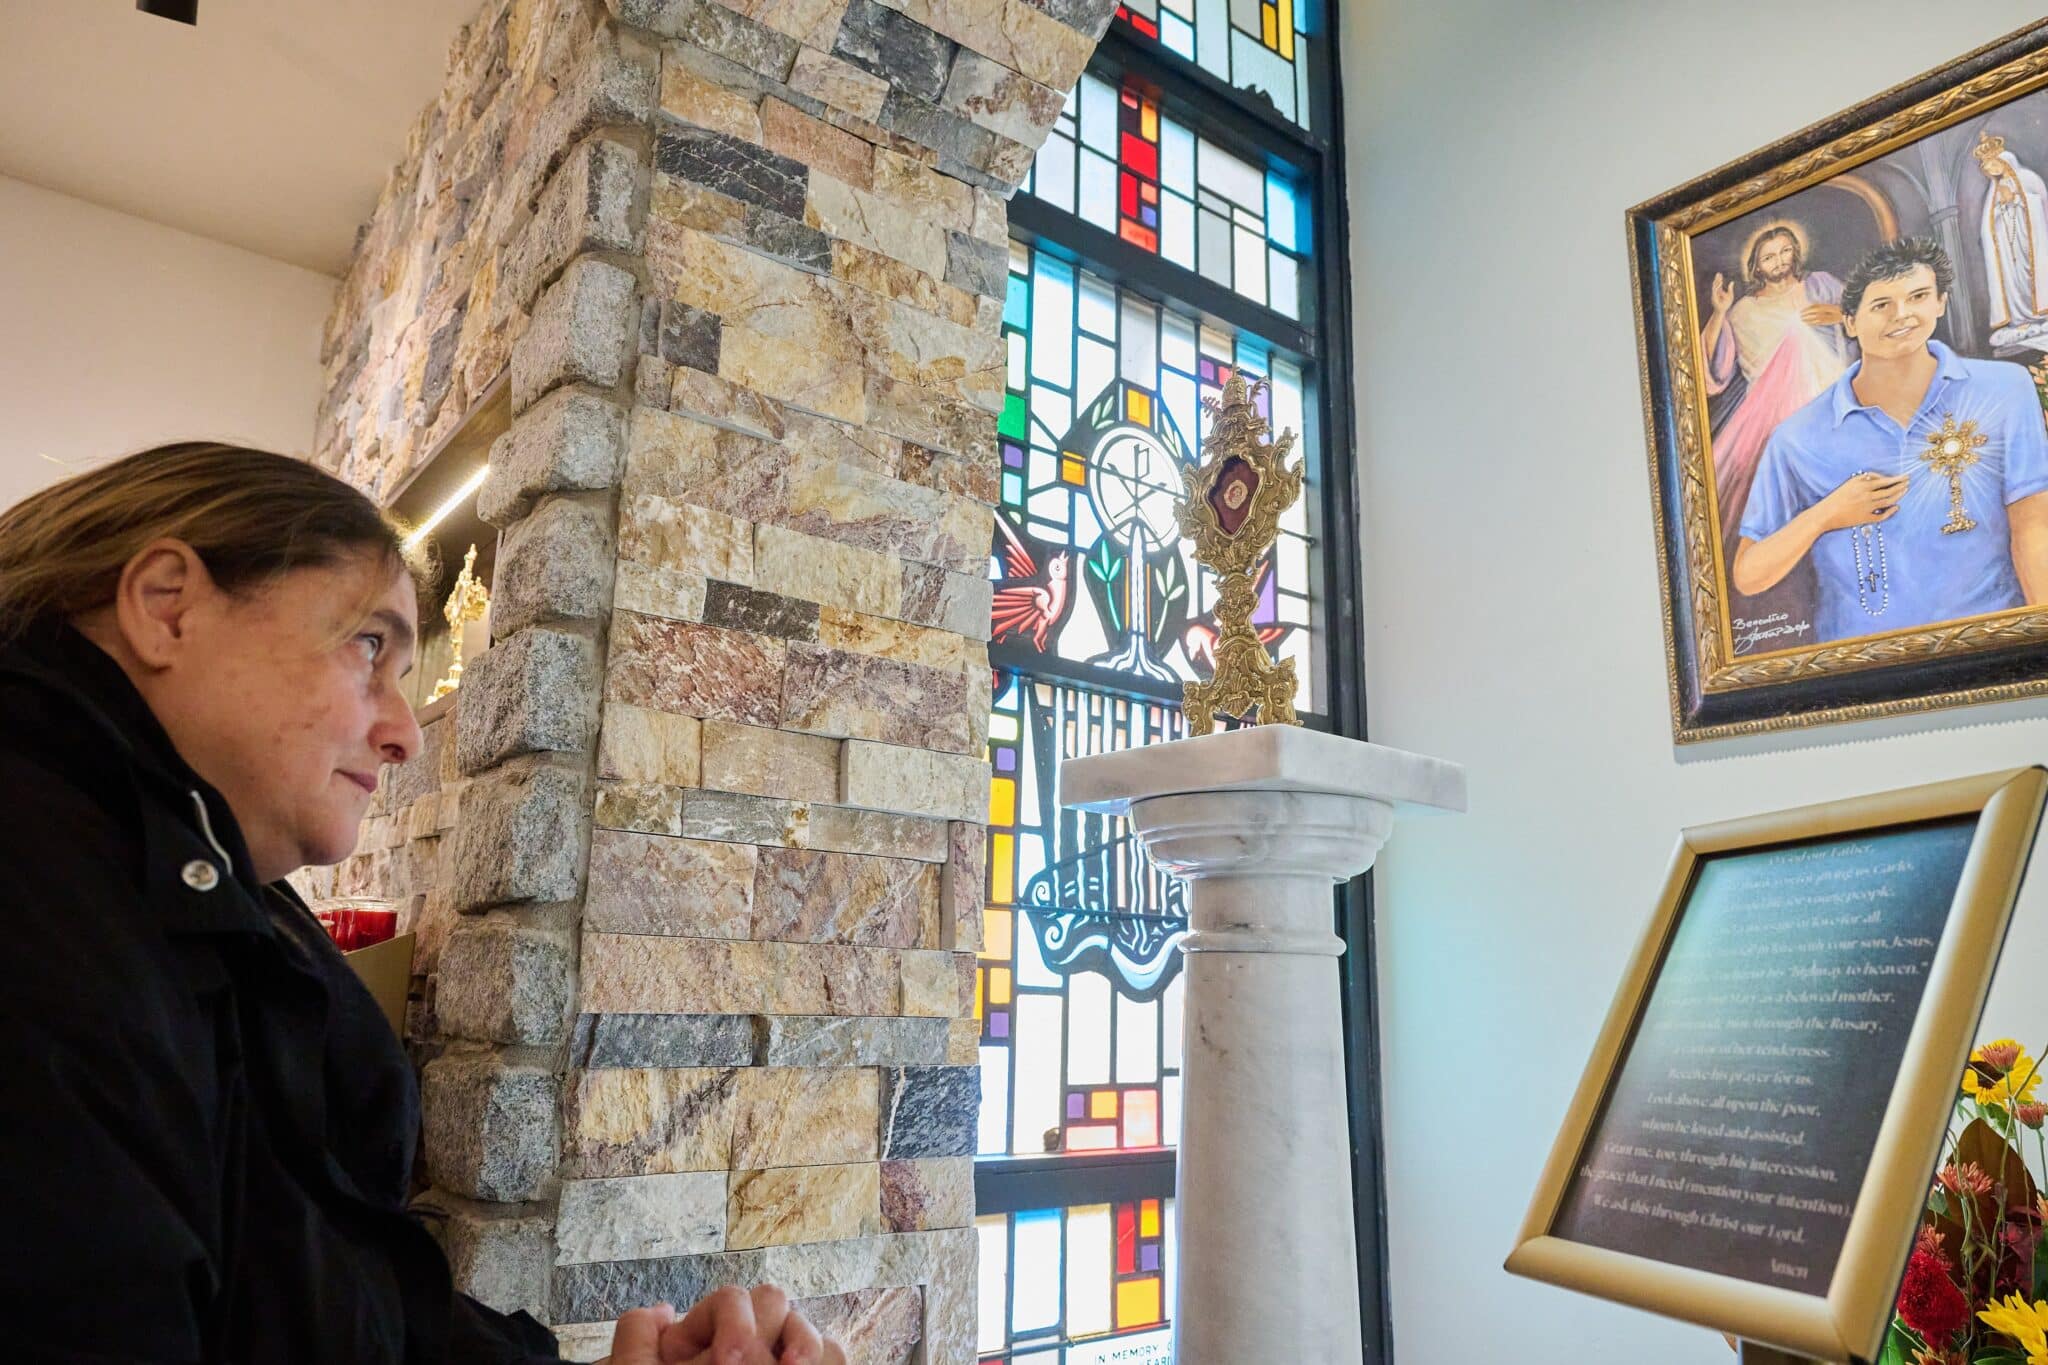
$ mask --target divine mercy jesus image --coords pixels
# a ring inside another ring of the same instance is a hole
[[[1692,245],[1701,397],[1706,408],[1725,629],[1733,657],[1802,650],[2048,604],[2048,278],[2048,188],[2028,166],[2048,161],[2048,102],[2038,93],[1910,144],[1700,233]]]

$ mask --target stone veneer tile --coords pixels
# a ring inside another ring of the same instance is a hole
[[[979,1097],[979,1070],[973,1067],[892,1068],[882,1070],[882,1156],[886,1160],[973,1156],[976,1144],[976,1128]]]
[[[797,730],[962,753],[969,751],[972,736],[967,714],[968,681],[960,671],[933,668],[805,644],[791,644],[784,669],[781,724]]]
[[[842,749],[841,803],[870,809],[974,821],[986,818],[989,776],[986,762],[972,755],[943,753],[849,739]]]
[[[837,607],[821,607],[817,623],[816,642],[830,648],[928,667],[964,672],[988,667],[986,642],[907,622],[853,612]]]
[[[724,1172],[700,1172],[566,1181],[561,1188],[555,1223],[558,1265],[671,1256],[723,1250],[728,1182]]]
[[[973,1010],[972,980],[973,958],[968,954],[945,951],[906,951],[902,956],[903,1014],[917,1017],[955,1018],[969,1016]]]
[[[686,123],[747,141],[758,142],[762,133],[757,96],[744,89],[738,89],[691,68],[687,49],[669,48],[663,56],[659,101],[662,111]]]
[[[750,583],[753,569],[753,526],[719,511],[682,501],[645,493],[627,496],[622,504],[619,552],[624,558],[653,567],[732,584]]]
[[[881,1195],[884,1225],[891,1232],[902,1232],[973,1226],[974,1220],[974,1181],[972,1156],[917,1160],[890,1160],[881,1164]]]
[[[832,275],[855,287],[922,309],[964,326],[976,321],[976,299],[966,291],[878,251],[841,240],[833,240],[830,250]]]
[[[894,258],[936,278],[944,278],[947,258],[946,227],[920,217],[914,209],[826,174],[814,174],[804,214],[804,222],[830,235]]]
[[[831,805],[815,805],[810,808],[806,836],[798,846],[835,852],[902,857],[938,863],[948,858],[946,823],[925,817],[892,814]]]
[[[889,84],[935,99],[943,89],[956,48],[926,23],[917,22],[870,0],[851,0],[831,51]]]
[[[683,789],[659,784],[600,780],[598,785],[594,809],[594,824],[598,829],[628,831],[656,835],[678,836],[682,834],[681,812]]]
[[[805,113],[786,102],[771,96],[763,101],[760,111],[763,144],[768,148],[861,188],[873,188],[874,145]]]
[[[753,845],[688,839],[602,829],[594,831],[584,916],[587,927],[608,932],[730,939],[747,938],[752,918],[758,853]]]
[[[804,164],[727,133],[705,128],[672,126],[656,135],[655,166],[664,174],[705,185],[732,198],[762,206],[793,218],[804,214],[807,171]]]
[[[986,640],[991,628],[992,584],[986,576],[947,571],[937,566],[905,562],[902,566],[900,617],[915,623],[936,627],[972,640]]]
[[[763,1065],[797,1067],[847,1067],[936,1065],[948,1061],[949,1022],[935,1019],[856,1017],[825,1017],[773,1017],[763,1020],[760,1058]]]
[[[948,1032],[944,1063],[953,1066],[978,1066],[981,1024],[979,1020],[969,1018],[946,1021]]]
[[[893,555],[836,542],[771,524],[755,527],[755,587],[795,597],[805,597],[867,614],[894,616],[902,603],[904,563]]]
[[[788,83],[793,91],[871,121],[879,118],[889,87],[887,81],[844,60],[808,46],[798,52]]]
[[[729,1175],[728,1247],[736,1250],[864,1237],[880,1231],[879,1165],[867,1164],[734,1171]]]
[[[756,1066],[740,1072],[732,1151],[733,1165],[740,1170],[872,1162],[878,1158],[879,1084],[877,1072],[870,1069],[814,1069]]]
[[[754,893],[753,938],[802,942],[843,943],[880,947],[913,948],[919,944],[928,909],[937,907],[938,869],[927,862],[800,849],[762,848]]]
[[[715,575],[707,590],[704,619],[706,624],[780,638],[813,643],[818,640],[820,611],[817,603],[752,589],[740,583],[716,581]]]
[[[839,1341],[848,1359],[864,1365],[908,1365],[918,1357],[924,1326],[924,1291],[918,1286],[856,1290],[834,1295],[795,1300],[794,1307],[824,1335]]]
[[[704,758],[702,784],[707,789],[807,802],[832,799],[836,796],[840,743],[835,739],[720,721],[706,721],[704,729]]]
[[[672,499],[689,486],[714,454],[714,431],[688,416],[636,405],[628,422],[622,489],[630,500],[636,494],[651,494]]]
[[[738,1072],[721,1068],[682,1068],[678,1069],[613,1069],[572,1072],[565,1084],[561,1175],[577,1178],[728,1170]]]
[[[758,1050],[755,1015],[583,1014],[576,1019],[569,1055],[569,1066],[576,1069],[704,1068],[744,1067],[753,1064]],[[894,1059],[910,1065],[927,1059],[918,1056]]]
[[[1066,26],[1024,0],[889,0],[890,7],[975,51],[1056,90],[1073,88],[1096,46],[1096,38]]]
[[[848,0],[717,0],[722,4],[771,30],[817,46],[829,46],[837,31]]]
[[[785,415],[781,406],[765,396],[738,387],[714,375],[679,368],[674,375],[668,405],[679,414],[687,414],[714,426],[768,439],[779,439],[785,428]]]
[[[939,946],[958,951],[976,952],[983,946],[987,834],[983,826],[962,821],[949,824],[947,854],[941,881],[942,932]]]
[[[844,946],[672,938],[586,931],[582,940],[582,1007],[593,1012],[640,1013],[745,1013],[791,1015],[894,1015],[902,1003],[898,953],[894,950]]]
[[[682,787],[697,785],[701,768],[701,722],[696,719],[617,702],[605,707],[599,741],[598,774],[599,778]]]
[[[690,838],[727,840],[746,843],[798,847],[805,845],[811,808],[803,803],[711,790],[699,790],[688,793],[683,803],[681,833]]]
[[[863,374],[859,360],[810,343],[759,333],[750,328],[730,327],[724,332],[718,377],[738,385],[753,388],[793,407],[850,422],[866,421],[867,411]]]
[[[662,1302],[680,1306],[693,1304],[719,1286],[730,1284],[748,1285],[763,1282],[765,1261],[759,1251],[564,1265],[555,1270],[551,1314],[557,1322],[612,1320],[628,1310]]]
[[[639,705],[670,713],[772,726],[779,720],[781,681],[786,655],[782,642],[685,622],[664,620],[624,611],[615,614],[606,684],[606,701]]]
[[[612,606],[615,612],[629,612],[642,616],[678,621],[700,622],[708,584],[707,578],[647,566],[631,560],[621,560],[617,566]]]

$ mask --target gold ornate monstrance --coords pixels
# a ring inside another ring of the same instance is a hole
[[[1940,528],[1945,535],[1974,530],[1979,524],[1967,514],[1964,506],[1961,480],[1962,472],[1979,461],[1978,449],[1988,443],[1988,436],[1979,432],[1975,420],[1965,420],[1959,425],[1953,414],[1946,414],[1942,428],[1928,435],[1926,448],[1918,457],[1949,481],[1951,505],[1949,520]]]
[[[462,568],[442,612],[450,630],[451,663],[445,676],[436,683],[428,698],[429,702],[438,700],[459,688],[464,662],[463,626],[468,622],[482,619],[489,607],[489,592],[473,571],[478,549],[473,543],[466,553]]]
[[[1175,506],[1179,530],[1194,546],[1196,560],[1217,574],[1215,673],[1210,680],[1184,683],[1183,710],[1189,735],[1211,733],[1218,713],[1248,723],[1300,724],[1293,702],[1297,689],[1294,659],[1273,660],[1250,621],[1256,603],[1255,570],[1278,536],[1278,518],[1299,496],[1303,480],[1302,463],[1285,464],[1296,438],[1290,429],[1275,442],[1266,440],[1272,426],[1257,413],[1256,397],[1268,384],[1264,378],[1249,383],[1237,372],[1227,381],[1221,399],[1203,398],[1203,406],[1215,416],[1200,466],[1181,469],[1185,495]]]

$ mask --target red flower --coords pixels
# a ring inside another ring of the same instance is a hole
[[[1931,1345],[1939,1346],[1946,1343],[1970,1322],[1969,1306],[1963,1294],[1950,1277],[1943,1261],[1923,1247],[1917,1247],[1910,1258],[1897,1305],[1900,1318]]]

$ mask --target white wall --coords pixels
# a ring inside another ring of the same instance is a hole
[[[1469,763],[1473,813],[1397,829],[1377,874],[1394,1333],[1398,1365],[1559,1365],[1654,1360],[1663,1365],[1720,1365],[1733,1359],[1716,1336],[1506,1276],[1498,1269],[1681,826],[2048,758],[2048,701],[1675,750],[1671,742],[1623,218],[1625,208],[2032,20],[2024,3],[1674,3],[1670,0],[1352,0],[1345,31],[1371,723],[1374,739]],[[2048,858],[2038,859],[1984,1028],[2048,1043],[2048,994],[2019,979],[2048,963]]]
[[[94,463],[156,443],[187,438],[226,439],[303,456],[310,444],[321,383],[320,336],[336,282],[326,276],[0,176],[0,506]]]

